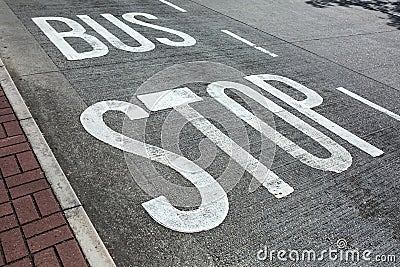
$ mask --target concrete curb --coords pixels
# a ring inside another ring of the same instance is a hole
[[[38,160],[58,200],[63,211],[86,258],[92,267],[111,267],[116,266],[98,234],[87,215],[55,157],[42,134],[14,83],[4,64],[0,58],[0,84],[3,90],[16,114]]]

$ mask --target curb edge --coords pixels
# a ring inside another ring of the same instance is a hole
[[[116,266],[113,260],[97,232],[86,213],[69,182],[37,125],[5,66],[0,57],[0,84],[14,111],[42,168],[63,211],[85,256],[91,266],[114,267]]]

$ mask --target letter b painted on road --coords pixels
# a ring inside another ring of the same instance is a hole
[[[32,18],[32,19],[52,42],[64,55],[68,60],[80,60],[88,58],[99,57],[106,55],[109,51],[107,46],[97,38],[91,35],[87,34],[85,29],[82,25],[75,21],[71,19],[60,17],[40,17],[36,18]],[[79,38],[85,41],[93,48],[91,51],[83,52],[77,52],[66,40],[66,38]],[[61,22],[68,25],[71,29],[71,31],[63,32],[58,32],[50,25],[48,21],[56,21]]]

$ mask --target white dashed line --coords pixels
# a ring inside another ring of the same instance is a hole
[[[349,91],[346,89],[342,87],[338,87],[337,90],[369,106],[381,112],[386,114],[391,117],[399,121],[400,121],[400,116],[372,102],[354,93]]]
[[[271,52],[261,47],[260,47],[253,43],[233,33],[228,30],[220,30],[224,33],[246,44],[252,47],[253,47],[258,50],[271,56],[272,57],[278,57],[278,55]]]
[[[187,12],[186,10],[180,7],[165,0],[158,0],[161,2],[167,5],[168,5],[173,8],[179,11],[183,12]]]

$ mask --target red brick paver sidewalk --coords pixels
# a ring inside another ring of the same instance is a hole
[[[83,267],[88,265],[78,244],[52,191],[48,182],[45,177],[20,125],[2,89],[0,87],[0,266],[14,267],[37,266],[56,267],[60,266],[71,267]]]

